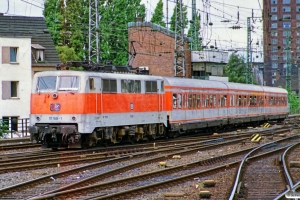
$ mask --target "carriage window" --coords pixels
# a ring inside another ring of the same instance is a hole
[[[179,110],[180,109],[182,108],[182,94],[178,94],[177,101]]]
[[[192,108],[192,94],[189,94],[188,97],[188,108]]]
[[[177,107],[177,94],[173,94],[173,109],[176,109]]]
[[[37,92],[48,91],[54,91],[56,90],[56,86],[57,78],[56,76],[48,76],[44,77],[38,77],[38,81],[37,83],[36,90]]]
[[[234,95],[230,95],[230,105],[231,107],[235,105],[234,103],[235,103],[234,99]]]
[[[146,85],[146,91],[145,89],[146,93],[157,93],[157,82],[155,81],[145,81]]]
[[[195,108],[196,108],[196,94],[192,94],[192,107]]]
[[[254,97],[252,96],[250,96],[249,99],[250,102],[249,105],[252,106],[254,105]]]
[[[197,108],[200,108],[201,106],[201,98],[200,94],[197,94]]]
[[[221,95],[220,100],[220,106],[222,107],[226,107],[226,98],[227,100],[226,95]]]
[[[122,93],[141,93],[141,84],[140,80],[121,80],[121,89]]]
[[[237,101],[237,106],[242,106],[242,96],[238,96]]]
[[[187,106],[187,94],[183,94],[183,107],[186,108]]]
[[[209,95],[207,93],[206,98],[206,107],[210,107],[210,104],[209,106],[210,102],[209,99]]]
[[[117,84],[116,80],[106,79],[102,79],[102,84],[103,88],[102,90],[103,92],[112,93],[117,92]]]
[[[217,100],[216,95],[212,95],[213,97],[213,107],[216,107],[217,103]]]

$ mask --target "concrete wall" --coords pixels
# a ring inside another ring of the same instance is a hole
[[[6,38],[0,37],[0,120],[3,117],[11,117],[28,118],[30,111],[30,105],[31,79],[31,38]],[[18,96],[8,99],[3,100],[3,81],[18,81]],[[18,61],[15,63],[9,63],[3,64],[3,60],[2,56],[4,52],[2,52],[3,47],[18,47]]]

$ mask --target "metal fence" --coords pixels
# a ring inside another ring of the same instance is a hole
[[[3,119],[3,122],[7,124],[9,128],[9,133],[6,134],[6,136],[7,138],[24,137],[30,136],[29,131],[29,118],[19,119],[21,118],[11,118],[9,119]]]

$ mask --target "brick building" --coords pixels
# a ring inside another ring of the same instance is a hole
[[[297,27],[300,27],[300,0],[264,0],[263,3],[264,11],[263,9],[264,37],[264,76],[265,84],[269,86],[279,86],[286,87],[286,79],[291,79],[291,87],[292,91],[298,92],[298,71],[300,56],[300,29]]]
[[[143,67],[148,70],[149,70],[149,74],[155,75],[166,76],[175,76],[174,71],[174,61],[175,37],[175,33],[165,28],[150,22],[131,22],[128,24],[129,46],[131,46],[131,41],[136,41],[132,43],[136,51],[136,55],[134,60],[130,64],[134,67]],[[192,77],[191,56],[191,52],[188,48],[188,38],[185,38],[185,63],[186,77],[190,78]],[[177,76],[182,76],[182,74],[178,74]]]

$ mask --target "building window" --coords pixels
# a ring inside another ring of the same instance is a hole
[[[296,12],[299,12],[300,10],[300,6],[297,6],[296,8]]]
[[[291,27],[291,23],[289,22],[284,22],[283,24],[283,28],[290,28]]]
[[[278,51],[278,47],[277,46],[273,46],[272,48],[272,52],[277,52]]]
[[[299,4],[300,4],[300,0],[296,0],[296,3]]]
[[[271,4],[277,4],[277,0],[270,0],[271,2]]]
[[[45,51],[43,50],[47,49],[39,44],[31,44],[33,55],[34,58],[36,62],[43,62],[45,61],[44,56],[45,58]]]
[[[291,15],[287,14],[285,15],[283,15],[283,20],[290,20],[291,19]]]
[[[271,28],[277,28],[277,23],[272,23],[271,26]]]
[[[278,56],[276,55],[272,55],[271,59],[274,60],[278,60]]]
[[[283,0],[283,4],[290,4],[290,0]]]
[[[272,39],[271,42],[273,44],[277,44],[278,42],[278,40],[276,39]]]
[[[283,36],[290,36],[290,31],[289,30],[285,30],[284,32],[283,30]]]
[[[277,12],[277,7],[271,7],[271,12]]]
[[[16,47],[10,47],[10,62],[17,62],[17,60],[18,48]]]
[[[291,7],[286,6],[284,7],[283,8],[283,12],[291,12]]]
[[[272,63],[272,67],[273,69],[277,69],[278,67],[278,63]]]
[[[5,100],[5,99],[18,98],[18,91],[19,85],[19,81],[2,81],[2,99]]]
[[[3,45],[2,50],[2,62],[3,64],[10,63],[14,63],[18,62],[18,47],[4,47]]]
[[[276,76],[277,71],[272,71],[272,76]]]
[[[38,50],[37,49],[36,54],[37,61],[44,61],[44,50]]]
[[[272,84],[274,85],[276,82],[276,78],[272,78]]]
[[[277,20],[277,18],[278,20],[277,15],[272,15],[271,20]]]
[[[300,44],[300,40],[299,37],[296,41],[297,44]]]
[[[271,31],[271,36],[278,36],[278,32],[276,31]]]

